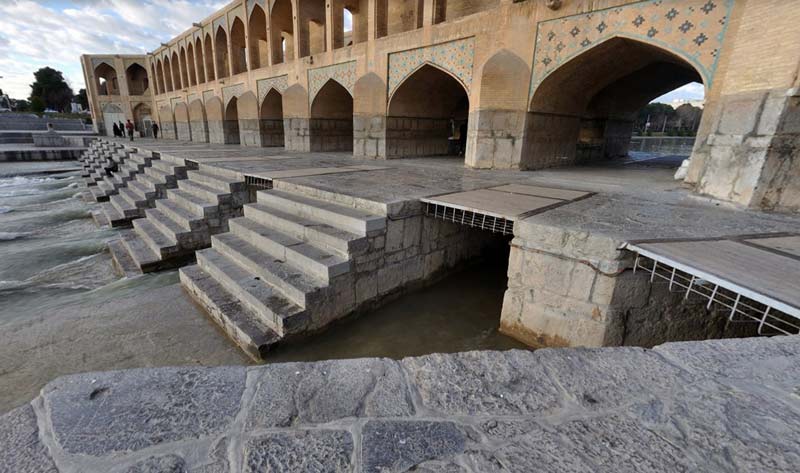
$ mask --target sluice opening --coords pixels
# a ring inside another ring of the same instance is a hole
[[[507,276],[511,236],[479,230],[470,230],[448,223],[455,232],[468,232],[472,238],[481,240],[482,251],[429,279],[421,289],[406,292],[376,309],[346,318],[323,332],[302,341],[277,348],[267,355],[266,362],[310,361],[364,357],[387,357],[396,359],[433,353],[450,353],[477,350],[531,349],[498,331],[504,294],[507,286]]]

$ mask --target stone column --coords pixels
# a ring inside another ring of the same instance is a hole
[[[516,169],[520,167],[523,143],[523,136],[525,125],[525,111],[509,110],[477,110],[470,113],[468,123],[467,146],[465,160],[466,166],[471,168]]]

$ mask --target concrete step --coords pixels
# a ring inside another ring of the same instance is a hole
[[[257,361],[262,361],[271,347],[279,341],[281,337],[260,320],[253,311],[246,307],[207,273],[196,265],[180,268],[179,274],[182,285],[230,337],[238,345],[250,356]]]
[[[215,217],[218,213],[218,203],[215,201],[208,201],[191,194],[183,189],[180,188],[176,189],[171,189],[167,190],[168,199],[173,201],[174,203],[199,217]]]
[[[110,200],[111,204],[127,219],[140,218],[144,216],[144,210],[137,205],[136,201],[127,194],[118,194],[111,197]]]
[[[315,276],[328,284],[333,278],[349,271],[350,267],[349,259],[285,234],[275,229],[269,228],[246,217],[229,220],[230,231],[244,240],[279,260],[286,261],[306,273]]]
[[[144,174],[150,177],[157,183],[164,183],[162,184],[173,183],[176,187],[177,183],[177,177],[170,173],[154,167],[149,167],[145,169]]]
[[[151,161],[151,167],[159,170],[167,174],[174,175],[178,179],[186,179],[187,175],[187,169],[185,165],[176,163],[172,161],[159,159]]]
[[[225,197],[230,201],[230,192],[221,191],[215,188],[209,186],[202,183],[193,181],[188,179],[178,181],[178,188],[203,200],[216,205],[221,201],[225,201]]]
[[[106,191],[98,186],[92,186],[88,188],[92,200],[96,202],[105,202],[109,200],[109,196]]]
[[[151,207],[154,206],[154,202],[158,197],[158,191],[153,189],[152,186],[147,183],[142,179],[143,175],[137,175],[137,179],[129,181],[127,188],[139,195],[141,199],[149,201],[147,207]]]
[[[302,330],[308,325],[308,318],[305,310],[287,299],[268,283],[240,266],[213,248],[209,248],[197,252],[197,261],[200,268],[211,276],[229,292],[249,308],[269,327],[278,334],[282,336]]]
[[[127,250],[121,239],[109,241],[107,245],[112,258],[112,264],[119,275],[126,277],[134,277],[141,274],[141,272]]]
[[[126,199],[136,204],[137,207],[144,208],[150,208],[153,201],[153,196],[147,194],[147,189],[135,180],[133,180],[128,182],[128,186],[126,188],[120,189],[119,193],[127,195]]]
[[[176,238],[169,232],[162,231],[162,225],[168,227],[172,225],[168,223],[166,225],[163,220],[168,220],[162,216],[148,213],[146,218],[137,219],[133,221],[133,227],[137,234],[141,239],[153,252],[157,254],[160,260],[167,259],[176,254],[180,249]],[[161,218],[163,223],[156,225],[153,221],[157,218]]]
[[[146,243],[140,238],[136,232],[128,232],[121,237],[123,244],[136,265],[143,272],[151,272],[157,270],[161,262],[160,256]]]
[[[258,192],[257,201],[287,213],[299,215],[344,230],[360,235],[365,235],[369,232],[386,228],[386,217],[371,214],[362,210],[343,206],[297,194],[274,190]]]
[[[246,184],[242,181],[231,179],[219,174],[202,170],[191,170],[187,172],[188,179],[193,182],[197,182],[218,190],[221,193],[241,192],[246,191]]]
[[[315,301],[319,300],[321,292],[328,286],[325,282],[301,271],[297,268],[264,252],[231,232],[212,236],[212,247],[216,250],[279,290],[285,297],[301,307],[307,308]]]
[[[369,243],[368,238],[295,214],[287,213],[263,203],[245,204],[244,215],[249,218],[268,227],[275,228],[291,236],[337,252],[345,257],[350,255],[362,253],[368,249]]]
[[[185,209],[170,199],[160,199],[156,201],[156,208],[162,213],[166,215],[171,219],[184,228],[184,231],[203,230],[207,230],[207,226],[203,219],[203,215],[198,215]]]
[[[125,216],[109,202],[104,202],[106,203],[101,204],[101,210],[105,217],[105,219],[111,227],[120,227],[127,226],[131,220]]]

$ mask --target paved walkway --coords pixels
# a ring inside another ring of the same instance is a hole
[[[144,369],[68,376],[49,383],[36,400],[0,418],[0,470],[12,472],[381,472],[613,472],[732,471],[743,472],[795,472],[800,461],[800,399],[797,394],[800,377],[800,337],[779,337],[665,344],[650,350],[636,348],[560,349],[432,355],[401,360],[370,359],[280,364],[258,367]]]

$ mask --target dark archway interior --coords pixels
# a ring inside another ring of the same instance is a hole
[[[149,86],[148,74],[145,68],[138,64],[131,64],[126,71],[126,75],[127,83],[130,95],[143,95]]]
[[[282,98],[281,94],[274,89],[271,89],[264,99],[259,110],[259,117],[260,129],[262,140],[262,146],[268,147],[275,146],[284,146],[284,134],[283,115]]]
[[[117,95],[120,93],[116,70],[106,63],[102,63],[95,68],[95,76],[97,80],[97,89],[99,95]]]
[[[312,151],[353,151],[353,99],[348,90],[334,80],[329,80],[318,92],[311,106],[310,133]]]
[[[449,155],[463,155],[465,151],[467,119],[469,112],[469,100],[467,92],[461,83],[446,72],[430,65],[424,65],[404,81],[395,92],[390,101],[387,120],[386,143],[388,157],[399,157]]]
[[[526,141],[523,153],[523,167],[533,169],[610,159],[627,155],[634,122],[639,110],[655,98],[691,82],[702,82],[700,75],[688,62],[659,47],[626,38],[613,38],[568,61],[547,77],[537,88],[531,102],[526,125]]]
[[[225,144],[240,144],[238,108],[238,100],[234,96],[230,101],[225,109],[225,116],[223,123],[224,140]]]

